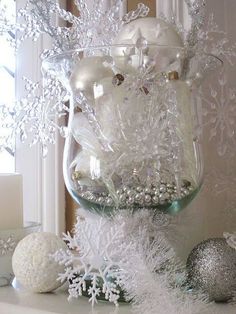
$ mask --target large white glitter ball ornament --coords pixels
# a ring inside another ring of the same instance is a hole
[[[114,74],[111,68],[106,64],[110,62],[109,61],[107,56],[92,56],[88,57],[85,57],[78,62],[74,69],[70,78],[70,86],[75,94],[79,92],[83,92],[84,96],[85,96],[89,99],[93,99],[93,89],[94,83],[106,77],[113,77]]]
[[[64,266],[57,263],[50,255],[55,253],[57,250],[62,249],[66,250],[67,248],[66,244],[59,237],[52,233],[44,232],[30,234],[19,242],[14,252],[12,259],[12,263],[13,271],[18,282],[26,289],[33,292],[38,292],[40,293],[53,291],[63,284],[57,280],[58,274],[64,272]]]
[[[119,47],[112,48],[112,55],[118,67],[122,68],[124,70],[128,67],[132,66],[136,67],[137,61],[137,52],[134,52],[133,48],[126,47],[126,45],[136,45],[137,48],[143,49],[144,54],[148,57],[146,61],[147,63],[149,58],[159,58],[158,62],[164,66],[168,63],[169,59],[174,57],[166,55],[171,53],[171,49],[166,49],[169,47],[176,47],[180,49],[184,47],[184,42],[180,35],[174,27],[174,26],[160,18],[150,17],[145,17],[134,20],[123,26],[114,41],[114,45],[122,45]],[[176,49],[172,49],[172,53],[175,53]],[[147,46],[149,45],[157,45],[155,46]]]

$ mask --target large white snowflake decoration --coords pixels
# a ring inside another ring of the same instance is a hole
[[[89,46],[106,45],[111,44],[115,36],[124,22],[127,23],[132,20],[139,17],[143,17],[147,15],[149,10],[145,5],[141,4],[138,6],[137,10],[130,12],[121,19],[120,16],[120,11],[123,4],[123,0],[113,0],[109,8],[105,10],[106,2],[105,0],[95,0],[92,7],[88,5],[86,0],[75,0],[74,2],[79,12],[79,16],[76,16],[69,12],[61,8],[56,0],[52,0],[46,1],[28,0],[24,9],[20,10],[20,15],[24,18],[25,22],[21,24],[22,34],[20,39],[21,41],[28,37],[32,37],[35,41],[40,34],[47,34],[52,38],[54,42],[52,51],[46,51],[49,55],[59,51],[66,51],[81,48],[85,48]],[[63,27],[55,26],[53,22],[53,15],[57,15],[65,21],[71,23],[71,27]]]
[[[206,53],[211,53],[214,55],[227,61],[232,65],[234,64],[233,60],[236,56],[236,44],[231,44],[229,39],[227,37],[227,33],[221,30],[214,20],[214,15],[210,14],[208,19],[205,24],[204,28],[200,29],[198,35],[198,40],[197,44],[198,52],[201,53],[204,51]]]
[[[191,27],[189,31],[186,39],[186,43],[191,54],[192,52],[192,56],[196,55],[199,59],[203,52],[212,54],[220,58],[226,59],[231,65],[233,63],[232,58],[236,56],[236,43],[231,44],[227,36],[227,33],[221,30],[214,20],[214,16],[212,13],[208,16],[206,16],[206,8],[207,4],[206,0],[184,0],[188,7],[189,15],[191,18]]]
[[[12,10],[11,6],[8,6],[8,1],[6,0],[1,0],[0,3],[0,38],[1,36],[5,36],[9,33],[7,32],[13,32],[14,34],[15,26],[16,13]],[[8,41],[14,46],[15,44],[15,40],[10,36],[8,36]]]
[[[219,77],[217,82],[218,86],[209,86],[209,92],[202,95],[203,103],[203,112],[204,124],[209,127],[210,131],[210,135],[209,140],[215,139],[217,145],[217,152],[220,156],[224,156],[227,154],[231,155],[235,155],[236,151],[236,90],[233,86],[231,89],[228,85],[227,79],[224,71]]]
[[[46,81],[47,89],[44,89],[40,82],[34,83],[26,78],[24,77],[23,79],[25,83],[26,96],[10,106],[0,105],[0,120],[1,132],[6,135],[2,137],[2,146],[8,147],[14,150],[14,144],[12,140],[17,135],[19,136],[22,142],[27,142],[31,145],[38,143],[42,144],[43,155],[47,155],[47,144],[55,144],[55,132],[59,129],[61,133],[65,131],[65,127],[59,127],[60,120],[68,110],[65,104],[65,100],[67,99],[67,95],[58,80],[47,78]]]
[[[45,50],[40,57],[44,58],[55,53],[97,45],[108,45],[112,43],[114,38],[124,23],[127,23],[139,17],[143,17],[147,15],[149,10],[145,5],[139,4],[136,10],[129,12],[122,18],[120,16],[120,11],[123,4],[121,0],[114,0],[108,9],[104,10],[106,0],[93,2],[93,7],[89,6],[85,0],[74,1],[81,15],[76,16],[61,8],[56,0],[41,1],[33,0],[27,0],[25,7],[18,11],[18,22],[14,26],[11,20],[6,17],[6,10],[3,8],[0,19],[0,33],[12,30],[17,33],[17,46],[21,42],[30,37],[36,41],[41,34],[46,34],[52,38],[53,43],[51,50]],[[203,61],[199,62],[200,71],[204,72],[207,67],[214,65],[213,59],[202,58],[202,51],[212,53],[220,56],[224,56],[230,63],[235,55],[235,46],[230,46],[229,41],[225,33],[221,32],[215,24],[211,15],[204,28],[205,16],[205,0],[185,0],[192,21],[190,29],[187,33],[173,15],[171,21],[182,35],[185,39],[185,44],[188,54],[184,67],[187,73],[189,70],[190,62],[193,57]],[[61,27],[55,25],[55,16],[59,16],[63,20],[70,23],[72,27]],[[41,120],[40,128],[44,130],[48,127],[48,133],[52,132],[51,124],[45,123]],[[25,122],[17,124],[17,128],[24,127],[19,133],[25,133]],[[37,140],[40,141],[45,145],[45,136],[37,136]],[[52,93],[49,86],[45,85],[44,89],[46,93]],[[11,141],[9,133],[6,137],[8,143]],[[192,78],[192,74],[190,70],[188,78]],[[35,124],[32,128],[38,128],[39,124]],[[13,117],[11,110],[9,120]],[[47,139],[48,143],[51,140]]]
[[[177,30],[184,40],[187,55],[183,67],[183,75],[192,80],[196,79],[195,75],[196,71],[195,67],[192,73],[191,67],[197,64],[198,75],[203,76],[206,71],[210,69],[213,69],[219,65],[219,58],[228,62],[232,65],[236,56],[236,43],[231,43],[228,38],[227,33],[221,30],[214,20],[214,15],[212,14],[207,15],[207,2],[204,0],[185,0],[185,4],[187,5],[188,11],[191,21],[190,29],[186,30],[176,17],[174,11],[170,19],[162,14],[160,16],[174,25]],[[216,56],[218,58],[213,58],[212,56]]]
[[[229,169],[217,170],[213,170],[207,173],[206,176],[204,185],[206,186],[206,193],[213,193],[211,194],[215,196],[214,197],[219,199],[219,200],[223,198],[224,200],[224,208],[222,209],[224,212],[224,214],[227,210],[228,212],[227,216],[231,215],[230,214],[234,216],[236,211],[236,196],[235,192],[236,188],[236,174],[234,170],[233,172],[231,167],[227,168]]]
[[[174,251],[166,238],[166,232],[174,231],[173,218],[162,213],[157,213],[144,209],[135,213],[130,213],[121,210],[111,221],[106,218],[94,220],[79,220],[75,228],[75,236],[65,235],[64,238],[72,251],[59,251],[54,254],[54,258],[60,263],[65,265],[65,273],[59,275],[59,280],[69,280],[69,298],[81,296],[86,290],[93,305],[104,292],[105,298],[118,305],[119,293],[122,287],[125,291],[126,300],[132,300],[135,313],[152,314],[163,313],[165,309],[168,314],[178,314],[201,313],[208,305],[206,297],[200,293],[195,295],[187,291],[187,287],[183,287],[185,274],[184,268],[179,262]]]
[[[20,9],[18,13],[18,22],[14,24],[11,19],[7,15],[7,7],[3,6],[0,15],[0,35],[12,31],[17,34],[16,39],[16,44],[13,40],[12,44],[17,46],[27,38],[32,38],[35,42],[41,35],[45,34],[52,38],[52,49],[43,51],[41,55],[42,59],[57,53],[74,49],[83,48],[92,45],[101,45],[110,44],[123,23],[127,23],[135,18],[147,16],[149,10],[145,5],[139,4],[136,10],[130,12],[123,17],[123,19],[119,16],[122,5],[122,0],[115,0],[107,11],[103,9],[106,1],[95,1],[93,7],[89,9],[86,1],[74,1],[80,13],[78,17],[68,12],[61,8],[56,0],[28,0],[24,8]],[[0,142],[1,148],[8,148],[12,149],[14,146],[15,133],[20,135],[20,139],[24,141],[26,140],[32,144],[41,143],[43,148],[43,154],[46,155],[48,149],[47,144],[54,143],[55,131],[58,130],[65,136],[66,131],[65,127],[60,127],[56,122],[66,108],[62,102],[66,100],[63,95],[64,91],[55,79],[48,84],[34,83],[26,80],[30,88],[25,87],[29,93],[27,97],[22,99],[11,105],[1,104],[1,119],[0,123],[1,135]],[[55,24],[55,16],[58,16],[65,21],[71,23],[71,27],[60,27]]]
[[[101,296],[117,305],[120,295],[120,290],[116,282],[117,274],[120,265],[122,264],[120,243],[124,237],[123,234],[122,225],[112,225],[109,221],[104,218],[97,218],[97,220],[84,220],[79,217],[77,223],[75,226],[75,235],[65,234],[64,239],[68,244],[70,250],[66,251],[61,250],[55,253],[54,258],[61,264],[65,264],[66,269],[64,274],[59,274],[59,281],[69,280],[69,298],[81,296],[86,291],[93,306]]]

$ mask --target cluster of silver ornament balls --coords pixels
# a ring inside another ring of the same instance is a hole
[[[192,183],[184,179],[179,188],[177,187],[175,183],[170,183],[162,181],[156,185],[153,184],[148,187],[141,185],[134,187],[123,186],[122,188],[115,190],[118,197],[118,202],[121,207],[143,206],[154,207],[169,204],[173,202],[184,198],[188,196],[192,193],[194,189]],[[80,186],[77,191],[78,195],[82,198],[94,203],[105,206],[114,206],[115,204],[112,198],[108,193],[104,192],[100,193],[96,193],[88,190],[86,191],[80,191]]]

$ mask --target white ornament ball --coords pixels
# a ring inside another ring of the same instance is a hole
[[[139,63],[139,58],[137,52],[134,53],[132,48],[125,45],[135,45],[137,48],[141,48],[143,42],[143,51],[147,56],[147,60],[143,60],[147,63],[149,58],[157,59],[158,62],[164,66],[168,66],[168,64],[184,46],[183,40],[174,27],[169,23],[160,18],[150,17],[146,17],[137,19],[123,26],[114,41],[114,45],[124,45],[123,47],[116,47],[112,49],[112,56],[114,59],[117,66],[124,71],[128,71],[132,70],[131,67],[136,68]],[[147,46],[149,45],[157,45],[155,46]],[[157,69],[160,70],[161,66]]]
[[[59,237],[52,233],[44,232],[30,234],[19,242],[14,252],[12,259],[12,263],[13,271],[18,282],[26,289],[33,292],[38,292],[40,293],[52,291],[61,286],[61,282],[57,280],[58,274],[64,272],[64,266],[57,263],[50,255],[55,253],[58,249],[67,249],[66,244]]]
[[[93,87],[96,82],[108,76],[113,77],[113,72],[110,67],[106,65],[108,57],[104,56],[92,56],[90,57],[86,57],[80,60],[75,67],[70,78],[70,86],[74,93],[83,92],[85,96],[89,99],[93,99]]]
[[[130,22],[130,23],[124,25],[121,30],[116,37],[113,44],[137,44],[137,41],[144,37],[148,44],[154,44],[163,46],[182,47],[185,45],[181,37],[172,25],[160,18],[150,17],[146,17],[144,18],[140,18]]]

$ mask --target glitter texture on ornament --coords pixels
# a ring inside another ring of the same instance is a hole
[[[235,249],[231,247],[233,242],[231,239],[232,236],[228,237],[225,233],[226,240],[225,238],[212,238],[204,241],[197,245],[191,252],[187,260],[187,265],[186,265],[189,284],[193,288],[201,290],[207,293],[210,299],[219,302],[226,302],[232,298],[236,288],[235,278],[236,276],[236,268],[235,264],[236,258],[236,253]]]

